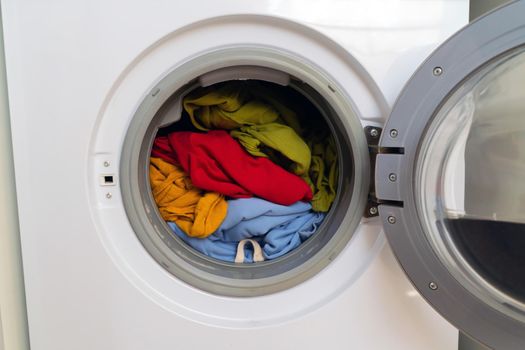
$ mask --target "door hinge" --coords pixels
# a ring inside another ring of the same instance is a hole
[[[379,215],[378,208],[378,202],[375,191],[375,166],[377,154],[379,153],[379,142],[382,130],[382,128],[374,126],[366,126],[364,129],[368,145],[369,152],[370,156],[370,184],[367,204],[364,213],[364,217],[374,217]]]

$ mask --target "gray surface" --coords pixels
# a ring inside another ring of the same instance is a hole
[[[193,286],[217,294],[233,296],[254,296],[272,293],[290,288],[304,281],[317,273],[334,259],[337,254],[344,248],[361,220],[366,205],[369,185],[369,155],[365,136],[358,116],[346,96],[339,94],[337,82],[328,80],[318,68],[306,64],[299,59],[268,48],[236,47],[205,53],[173,71],[153,89],[154,93],[144,99],[130,125],[124,145],[120,168],[121,188],[126,212],[135,232],[151,256],[168,271]],[[285,72],[308,84],[291,82],[291,86],[311,97],[313,102],[323,111],[338,144],[339,164],[340,172],[337,197],[329,214],[315,235],[295,250],[277,259],[256,264],[235,265],[210,258],[190,248],[173,234],[158,214],[149,186],[148,173],[149,155],[158,124],[157,119],[163,120],[162,107],[176,92],[183,93],[194,86],[197,77],[212,71],[240,65],[262,66]]]
[[[469,16],[471,21],[500,6],[510,2],[509,0],[471,0],[469,4]]]
[[[3,32],[0,30],[0,311],[1,315],[0,326],[0,349],[5,346],[5,350],[25,350],[29,348],[26,311],[19,232],[15,185],[15,177],[13,163],[10,122],[3,39]]]
[[[484,65],[492,58],[525,43],[525,2],[520,1],[505,7],[471,24],[442,45],[419,69],[402,92],[384,129],[380,145],[385,150],[403,150],[403,156],[393,155],[401,163],[391,168],[400,169],[396,185],[404,206],[380,205],[380,210],[388,240],[402,266],[416,287],[433,307],[461,330],[493,348],[500,349],[523,349],[525,342],[525,323],[520,319],[520,310],[513,310],[509,305],[500,305],[507,310],[507,315],[488,305],[486,301],[474,296],[474,291],[461,284],[437,255],[435,250],[424,233],[424,228],[419,220],[414,191],[414,171],[421,136],[444,100],[476,69]],[[380,194],[383,187],[392,185],[384,173],[376,173],[376,187]],[[433,75],[434,67],[443,67],[442,75]],[[389,135],[392,129],[398,129],[398,136],[394,138]],[[396,219],[395,224],[390,224],[386,218],[393,215]],[[428,287],[432,281],[439,287],[434,291]]]
[[[488,348],[482,345],[481,344],[462,333],[460,333],[459,337],[458,350],[488,350]]]

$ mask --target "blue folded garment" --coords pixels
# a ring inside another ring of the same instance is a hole
[[[219,228],[211,235],[203,239],[188,237],[174,222],[167,222],[175,234],[195,249],[211,257],[225,261],[234,262],[238,243],[241,239],[252,238],[258,241],[262,248],[265,259],[274,259],[287,253],[297,247],[315,232],[325,217],[324,213],[313,212],[309,203],[297,202],[289,206],[280,205],[258,198],[247,198],[243,199],[228,200],[228,211],[225,219]],[[249,249],[245,249],[245,262],[253,262],[253,252]]]

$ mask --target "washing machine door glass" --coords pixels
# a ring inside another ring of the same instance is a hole
[[[376,184],[379,199],[385,203],[379,207],[389,240],[406,272],[427,299],[446,317],[464,331],[492,348],[501,349],[522,349],[525,343],[525,48],[525,3],[517,2],[501,9],[472,24],[457,34],[435,52],[410,81],[393,110],[380,145],[384,153],[378,156]]]
[[[438,112],[422,140],[416,172],[416,201],[426,232],[441,256],[447,259],[450,264],[462,269],[464,274],[484,279],[497,289],[520,303],[525,301],[525,90],[522,85],[525,80],[525,53],[522,48],[495,61],[467,81],[447,102]],[[506,298],[501,297],[500,303],[504,303]]]

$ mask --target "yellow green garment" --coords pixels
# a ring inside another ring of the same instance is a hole
[[[255,156],[275,158],[268,154],[267,147],[277,151],[294,163],[286,168],[294,173],[300,175],[307,174],[310,167],[311,157],[311,151],[299,135],[289,127],[285,125],[277,123],[269,123],[260,125],[244,126],[230,132],[231,136],[237,139],[249,153]],[[275,163],[282,163],[278,161]]]
[[[312,202],[312,206],[315,211],[325,212],[329,210],[330,206],[334,199],[337,179],[337,155],[332,137],[327,137],[306,143],[301,136],[305,132],[299,121],[295,112],[287,107],[275,92],[261,84],[248,84],[244,82],[229,82],[218,85],[197,90],[184,98],[183,104],[194,126],[200,130],[221,129],[231,130],[230,135],[237,139],[250,154],[261,157],[267,157],[271,160],[303,178],[310,186],[314,195]]]
[[[264,124],[276,121],[279,116],[277,111],[269,105],[257,100],[249,100],[249,96],[243,88],[238,84],[225,84],[217,88],[214,87],[197,90],[195,93],[185,97],[183,101],[184,108],[188,113],[193,124],[197,128],[204,131],[212,129],[232,129],[237,128],[243,125],[257,125]]]
[[[307,145],[294,129],[285,124],[284,120],[298,128],[300,127],[294,112],[278,102],[264,87],[244,84],[240,82],[231,82],[218,87],[202,89],[184,98],[183,102],[184,108],[188,113],[194,126],[200,130],[219,129],[240,129],[231,131],[231,136],[238,139],[248,152],[255,156],[268,157],[269,148],[278,152],[292,162],[288,169],[298,175],[303,175],[308,171],[311,159],[310,150]]]
[[[227,214],[227,203],[223,195],[215,192],[205,192],[193,186],[189,177],[180,167],[171,164],[159,158],[151,157],[149,171],[150,182],[154,199],[164,220],[175,222],[188,236],[200,238],[204,238],[210,235],[220,226]]]
[[[327,212],[335,198],[336,194],[336,189],[338,177],[338,168],[337,153],[334,140],[331,136],[321,141],[315,141],[308,143],[312,151],[312,160],[310,170],[308,176],[302,177],[310,186],[314,194],[311,202],[313,210],[319,212]]]

